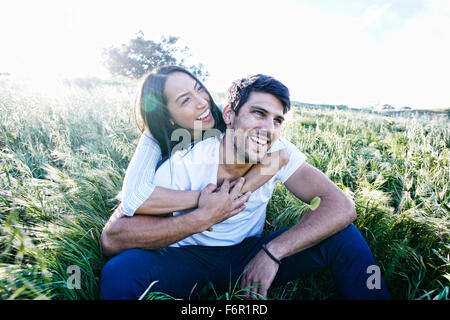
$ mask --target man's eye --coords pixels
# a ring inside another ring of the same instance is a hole
[[[254,111],[255,114],[259,116],[263,116],[263,113],[260,111]]]
[[[188,102],[190,98],[188,97],[187,97],[182,101],[182,105],[183,105]]]

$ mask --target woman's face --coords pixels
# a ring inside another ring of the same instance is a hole
[[[187,74],[182,72],[173,72],[168,77],[165,83],[164,94],[167,100],[167,107],[171,115],[171,120],[175,122],[178,125],[190,131],[195,135],[203,130],[214,128],[214,119],[211,112],[210,99],[206,91],[201,85],[201,84]]]

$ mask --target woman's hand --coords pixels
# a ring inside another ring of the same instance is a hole
[[[282,149],[271,153],[267,153],[262,162],[253,166],[245,176],[246,181],[241,190],[242,194],[248,191],[254,191],[263,185],[273,177],[282,167],[288,163],[290,158],[289,155],[285,149]]]
[[[272,175],[282,168],[282,167],[288,163],[290,159],[289,155],[286,150],[287,149],[281,149],[279,150],[271,153],[267,153],[262,162],[261,163],[262,167],[266,169],[267,172],[262,172],[262,174],[267,174]]]
[[[219,189],[213,184],[209,184],[201,191],[198,208],[197,214],[201,215],[203,221],[208,225],[207,229],[211,231],[210,229],[212,225],[219,223],[239,213],[245,209],[245,204],[251,195],[251,192],[247,192],[241,195],[241,189],[245,180],[244,178],[238,178],[232,188],[228,179],[225,179]]]

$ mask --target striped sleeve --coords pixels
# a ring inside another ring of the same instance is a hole
[[[126,171],[125,177],[123,183],[122,190],[117,197],[121,202],[121,203],[118,209],[128,216],[133,216],[136,210],[147,200],[154,190],[155,186],[153,182],[157,164],[161,159],[161,150],[157,142],[150,134],[147,129],[141,136],[138,145]]]

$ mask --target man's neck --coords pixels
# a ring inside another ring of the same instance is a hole
[[[244,159],[240,158],[234,146],[232,139],[232,135],[225,134],[221,142],[220,149],[218,174],[217,178],[219,186],[225,178],[232,180],[238,177],[244,176],[250,169],[254,165],[250,163],[246,163]]]

